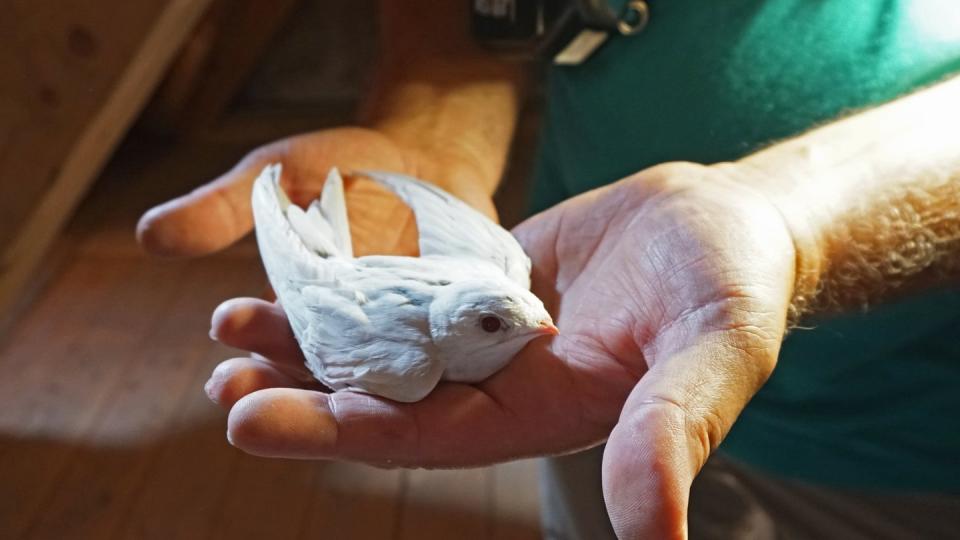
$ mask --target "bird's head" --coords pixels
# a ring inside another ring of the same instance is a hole
[[[545,335],[556,335],[558,331],[544,305],[534,294],[511,281],[504,280],[465,280],[442,288],[433,301],[430,310],[430,329],[433,340],[447,364],[443,379],[464,382],[477,382],[488,377],[506,365],[530,340]]]

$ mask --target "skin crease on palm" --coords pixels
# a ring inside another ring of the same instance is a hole
[[[486,464],[522,457],[567,453],[608,440],[603,469],[604,491],[614,526],[623,537],[677,537],[685,535],[687,495],[691,481],[748,400],[773,370],[784,328],[795,263],[792,240],[778,212],[762,197],[733,181],[730,168],[671,162],[575,198],[526,221],[513,231],[533,261],[533,289],[552,313],[562,335],[534,341],[506,368],[478,386],[442,382],[424,401],[407,405],[353,392],[325,393],[302,369],[302,356],[279,306],[254,298],[228,300],[215,311],[211,336],[254,355],[221,362],[205,388],[212,399],[229,410],[228,437],[233,444],[256,455],[361,461],[381,466],[453,467]],[[222,248],[250,230],[249,186],[262,163],[281,160],[291,180],[286,187],[302,205],[318,195],[328,167],[393,169],[412,174],[442,174],[442,168],[424,170],[378,134],[350,128],[282,141],[256,152],[211,185],[148,213],[140,223],[140,240],[153,252],[199,254]],[[415,254],[416,234],[411,213],[396,200],[368,184],[353,181],[346,189],[356,253]],[[337,164],[328,159],[327,139],[337,144]],[[489,200],[478,202],[456,193],[482,209],[493,208]],[[180,232],[208,230],[207,236]]]

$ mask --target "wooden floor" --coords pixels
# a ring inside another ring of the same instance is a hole
[[[449,539],[523,539],[539,537],[536,464],[524,461],[485,469],[449,471],[388,471],[350,464],[271,460],[246,456],[225,441],[225,414],[207,400],[201,388],[217,361],[234,353],[207,338],[209,313],[221,300],[236,295],[257,295],[266,285],[253,244],[247,241],[221,254],[193,261],[158,261],[142,255],[132,239],[135,219],[144,209],[222,170],[244,150],[234,141],[183,148],[128,143],[108,169],[38,277],[47,283],[0,343],[0,539],[193,539],[214,538]]]

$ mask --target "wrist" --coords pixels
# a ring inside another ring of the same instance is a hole
[[[960,167],[955,134],[960,111],[956,104],[960,94],[960,76],[897,100],[828,124],[745,157],[732,165],[744,181],[766,195],[783,215],[790,228],[797,247],[797,306],[801,309],[839,309],[865,306],[882,298],[928,268],[943,265],[953,233],[957,185],[953,179]],[[816,306],[809,304],[815,294]]]
[[[795,256],[794,281],[787,322],[794,325],[800,316],[808,310],[820,287],[821,277],[825,269],[825,257],[824,242],[817,226],[816,202],[808,201],[798,188],[803,168],[798,162],[795,167],[782,167],[773,172],[747,159],[735,162],[714,164],[712,168],[722,170],[729,178],[764,198],[780,216],[792,242]]]
[[[428,137],[422,137],[418,140],[400,136],[374,126],[372,130],[389,140],[398,151],[402,163],[396,170],[437,186],[467,203],[470,206],[496,221],[497,214],[492,201],[493,195],[501,179],[503,167],[491,167],[490,159],[484,160],[484,152],[492,150],[472,146],[461,141],[459,145],[452,142],[444,146],[431,142]]]
[[[387,77],[376,85],[361,114],[362,124],[383,134],[402,147],[411,160],[409,171],[419,177],[437,184],[488,214],[493,207],[488,203],[499,183],[506,163],[519,112],[523,83],[516,72],[472,62],[464,66],[445,68],[441,66],[419,67],[417,73],[406,73],[401,77]]]

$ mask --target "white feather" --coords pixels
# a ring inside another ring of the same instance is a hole
[[[317,212],[324,218],[324,222],[330,225],[335,243],[341,256],[348,257],[353,257],[351,238],[343,181],[338,169],[334,167],[329,173],[325,182],[319,203],[315,201],[312,203],[308,212]]]
[[[487,217],[457,198],[433,185],[408,176],[378,171],[359,171],[364,175],[387,187],[413,209],[419,233],[420,256],[441,256],[471,258],[492,262],[521,287],[529,289],[531,264],[523,249],[512,235]]]

